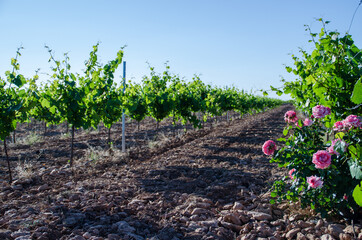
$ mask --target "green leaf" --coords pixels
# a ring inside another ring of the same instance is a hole
[[[348,163],[348,164],[350,168],[350,172],[352,177],[358,179],[362,179],[362,166],[358,164],[358,162],[353,160],[349,160]]]
[[[284,137],[285,136],[288,134],[289,130],[289,128],[284,128],[283,133]]]
[[[362,83],[361,78],[360,78],[355,85],[354,88],[353,93],[352,91],[351,101],[356,104],[361,104],[362,102]]]
[[[292,72],[293,69],[291,67],[287,66],[286,69],[288,73]]]
[[[346,143],[343,141],[336,141],[334,148],[335,151],[342,155],[343,155],[343,154],[345,151],[346,147]]]
[[[336,134],[335,133],[335,138],[343,139],[343,138],[345,134],[346,133],[340,132]]]
[[[355,158],[358,157],[358,153],[356,147],[352,145],[351,144],[348,148],[349,152],[351,155],[351,156]]]
[[[11,82],[17,86],[18,87],[22,87],[26,82],[26,78],[25,80],[24,76],[20,75],[18,75],[12,79]]]
[[[50,102],[46,99],[44,99],[46,98],[42,99],[41,103],[42,107],[46,108],[50,108]]]
[[[55,114],[56,110],[56,108],[57,107],[53,106],[49,108],[49,111],[53,114]]]
[[[362,207],[362,180],[361,183],[356,186],[354,190],[352,195],[355,201],[358,205]]]

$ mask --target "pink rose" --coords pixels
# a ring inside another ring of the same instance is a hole
[[[294,169],[292,169],[289,171],[289,175],[290,179],[294,180],[294,178],[295,178],[293,173],[296,172],[296,169],[292,168]]]
[[[359,128],[362,126],[361,120],[360,120],[358,116],[354,115],[349,115],[346,119],[342,121],[343,124],[346,129],[350,129],[354,127]]]
[[[308,118],[306,118],[303,122],[304,126],[309,126],[313,124],[313,121]]]
[[[268,155],[272,155],[277,148],[277,147],[274,141],[270,140],[269,140],[267,141],[263,144],[263,145],[262,149],[264,154]]]
[[[311,188],[321,188],[323,186],[323,182],[320,177],[312,176],[308,177],[307,178],[307,183],[309,184],[308,189]]]
[[[299,121],[296,121],[295,123],[295,127],[296,126],[300,128],[304,127],[302,126],[304,125],[299,124]]]
[[[318,105],[312,108],[313,117],[314,116],[316,118],[323,118],[327,115],[330,115],[331,113],[331,109],[329,107],[321,106],[323,105]]]
[[[312,162],[314,163],[316,168],[323,169],[328,168],[331,163],[331,156],[327,151],[323,150],[320,150],[313,154],[313,158]]]
[[[296,115],[296,112],[291,110],[289,111],[287,111],[284,116],[284,118],[285,122],[290,123],[294,123],[298,121],[298,119]]]
[[[339,121],[338,121],[334,124],[333,129],[335,131],[343,131],[344,127],[344,126],[343,122]]]

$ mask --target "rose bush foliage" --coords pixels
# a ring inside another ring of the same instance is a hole
[[[263,151],[269,155],[273,155],[271,161],[277,163],[281,167],[286,167],[289,171],[289,175],[274,183],[272,197],[276,197],[278,201],[284,200],[297,201],[301,202],[302,207],[309,206],[319,212],[324,216],[329,214],[336,215],[341,215],[345,217],[352,217],[357,214],[360,208],[358,205],[359,199],[355,196],[354,192],[362,178],[362,170],[360,167],[362,164],[362,150],[360,140],[362,132],[362,125],[360,117],[353,115],[348,116],[342,121],[331,128],[326,127],[324,118],[331,113],[330,108],[319,105],[312,109],[313,114],[311,117],[314,121],[305,119],[303,125],[303,118],[294,123],[289,116],[293,119],[297,118],[293,111],[289,111],[284,115],[287,125],[282,133],[289,138],[282,138],[278,139],[279,144],[269,139],[263,147]],[[271,142],[273,143],[271,147],[267,148]],[[264,149],[273,150],[265,152]]]

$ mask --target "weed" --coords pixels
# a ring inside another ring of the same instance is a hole
[[[24,179],[29,179],[33,178],[35,173],[34,172],[32,168],[32,166],[29,162],[25,162],[21,163],[19,162],[16,167],[15,170],[15,171],[18,175],[19,178]]]

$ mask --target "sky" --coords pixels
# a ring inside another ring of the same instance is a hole
[[[310,51],[313,46],[307,41],[311,38],[303,25],[309,25],[313,32],[319,32],[322,26],[316,19],[321,18],[332,22],[327,25],[327,30],[336,30],[344,34],[348,29],[354,12],[361,0],[305,0],[301,1],[289,0],[263,0],[255,1],[233,0],[107,0],[100,1],[92,0],[64,0],[60,1],[38,0],[0,0],[0,76],[4,78],[6,70],[11,70],[10,60],[15,56],[18,47],[24,47],[19,58],[20,73],[30,78],[40,68],[40,81],[46,81],[50,78],[45,74],[50,72],[49,54],[43,46],[48,45],[54,52],[56,59],[62,60],[65,52],[70,58],[71,71],[81,73],[93,45],[99,42],[99,61],[104,64],[116,57],[117,51],[124,47],[124,59],[127,63],[126,79],[141,83],[143,76],[150,74],[149,65],[155,67],[155,71],[160,73],[164,71],[166,61],[171,72],[190,81],[196,73],[205,83],[220,87],[233,86],[259,95],[261,89],[268,90],[270,85],[277,87],[282,87],[281,79],[292,80],[296,77],[285,70],[285,66],[293,65],[291,54],[299,55],[300,48]],[[357,46],[362,48],[362,7],[360,7],[355,16],[350,32]],[[116,73],[116,82],[120,83],[122,76],[121,66]],[[274,93],[270,97],[277,97]],[[288,95],[281,98],[288,99]]]

